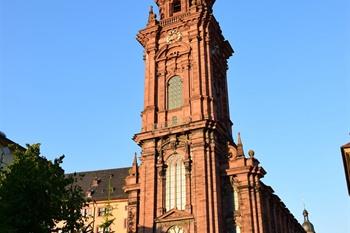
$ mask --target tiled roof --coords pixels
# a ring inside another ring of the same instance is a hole
[[[91,197],[92,199],[97,201],[104,200],[108,200],[108,194],[109,178],[111,186],[110,199],[126,199],[127,197],[126,193],[124,193],[123,188],[125,184],[125,179],[128,175],[129,167],[126,168],[121,168],[105,170],[101,170],[82,172],[77,172],[78,177],[77,184],[82,188],[86,195]]]
[[[6,147],[10,145],[14,145],[18,147],[21,150],[25,150],[25,148],[24,148],[20,145],[7,138],[5,134],[1,131],[0,132],[0,146]]]
[[[343,144],[342,148],[350,148],[350,143],[348,143],[344,145]]]

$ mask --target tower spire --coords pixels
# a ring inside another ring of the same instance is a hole
[[[244,156],[244,152],[243,145],[240,132],[238,133],[237,144],[237,157],[241,157]]]
[[[136,151],[134,155],[133,166],[138,166],[137,159],[137,154]]]
[[[138,166],[137,159],[137,155],[136,151],[134,155],[134,159],[132,165],[132,166],[129,171],[129,175],[136,176],[138,175]]]
[[[241,135],[239,131],[238,133],[238,137],[237,141],[238,145],[242,145]]]
[[[156,24],[157,20],[157,16],[154,12],[153,10],[153,6],[150,6],[149,11],[148,21],[148,25],[151,26],[152,24],[152,26]]]

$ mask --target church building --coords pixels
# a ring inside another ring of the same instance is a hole
[[[230,44],[224,37],[218,23],[213,14],[213,5],[216,0],[155,0],[159,10],[159,17],[150,9],[147,26],[138,33],[137,39],[144,48],[145,67],[144,108],[142,112],[142,130],[134,136],[134,141],[142,148],[140,165],[135,161],[126,180],[124,189],[128,196],[128,233],[135,233],[260,233],[301,233],[305,231],[270,187],[264,184],[261,180],[266,173],[259,163],[251,149],[246,156],[239,134],[237,141],[233,140],[229,110],[227,79],[228,59],[234,52]]]
[[[216,0],[155,0],[158,7],[159,16],[150,8],[147,26],[137,34],[137,39],[144,48],[145,79],[144,84],[144,108],[141,114],[143,128],[132,138],[141,148],[140,162],[136,156],[131,168],[89,172],[81,184],[92,201],[85,211],[92,216],[93,232],[108,232],[112,231],[132,233],[297,233],[314,232],[313,225],[309,222],[308,213],[304,211],[304,225],[299,224],[270,186],[264,184],[261,180],[266,174],[252,150],[245,153],[240,135],[234,141],[229,109],[227,78],[228,60],[234,52],[230,44],[224,37],[218,23],[213,14],[213,5]],[[119,212],[115,214],[118,224],[111,225],[111,229],[101,229],[96,219],[103,216],[103,206],[106,200],[101,193],[109,197],[108,205],[112,207],[116,203]]]

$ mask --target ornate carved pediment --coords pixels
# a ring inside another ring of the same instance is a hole
[[[156,56],[156,60],[158,61],[171,58],[172,57],[177,57],[186,54],[190,53],[190,49],[191,50],[189,45],[183,42],[175,42],[177,43],[169,44],[168,44],[164,46],[157,52]]]
[[[173,135],[169,137],[163,139],[160,144],[158,150],[160,151],[164,150],[173,149],[173,150],[177,148],[184,147],[186,151],[190,149],[188,147],[190,143],[190,142],[187,135],[176,135],[178,136]]]
[[[157,218],[156,221],[158,223],[173,221],[177,221],[193,219],[193,215],[192,215],[185,211],[174,209],[173,209],[169,211]]]

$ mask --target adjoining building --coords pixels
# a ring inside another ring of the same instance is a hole
[[[343,163],[344,166],[345,176],[346,181],[349,195],[350,195],[350,143],[347,143],[341,147],[341,151]]]
[[[13,154],[13,150],[12,152],[13,147],[16,147],[20,149],[25,150],[24,148],[6,137],[5,133],[4,133],[0,131],[0,169],[5,167],[9,165],[13,160],[14,159]]]
[[[112,232],[116,232],[120,233],[127,232],[127,212],[128,198],[127,194],[122,190],[125,183],[125,178],[129,173],[130,168],[116,168],[118,169],[101,170],[95,171],[81,172],[77,173],[77,184],[81,187],[84,192],[87,199],[87,205],[81,210],[82,214],[86,219],[84,224],[93,232],[101,233]],[[104,228],[103,225],[107,221],[113,221],[109,228]]]

